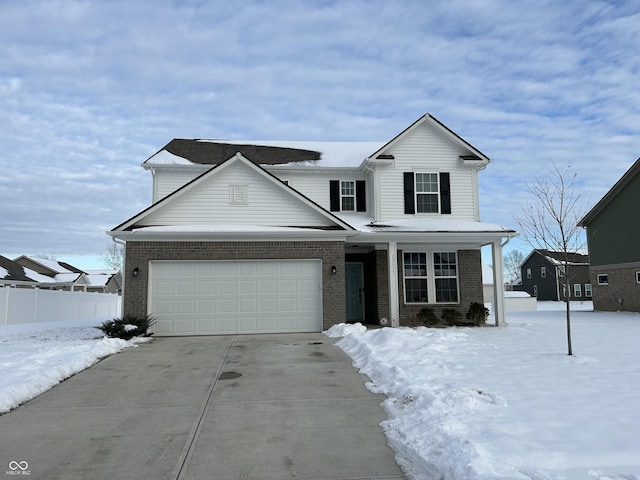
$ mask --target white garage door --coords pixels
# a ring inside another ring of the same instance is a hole
[[[154,331],[156,335],[196,335],[250,333],[304,332],[318,332],[322,330],[321,281],[321,264],[319,260],[300,260],[258,261],[162,261],[150,262],[150,312],[156,320]]]

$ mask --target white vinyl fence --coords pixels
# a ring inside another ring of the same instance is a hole
[[[108,319],[117,317],[121,315],[121,296],[116,294],[85,292],[74,292],[58,290],[29,289],[24,288],[0,288],[0,325],[9,325],[40,322],[102,318]]]

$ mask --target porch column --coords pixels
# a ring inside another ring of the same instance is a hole
[[[400,327],[399,316],[399,300],[398,277],[397,250],[397,242],[389,242],[388,247],[388,266],[389,300],[389,311],[390,317],[389,322],[391,327]]]
[[[502,251],[502,245],[501,241],[492,242],[493,281],[494,285],[493,302],[493,308],[496,326],[506,326],[505,312],[504,291],[503,266]]]

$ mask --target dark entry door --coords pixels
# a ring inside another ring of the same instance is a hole
[[[346,320],[349,322],[364,322],[364,299],[363,276],[363,263],[346,263],[345,269],[346,281]]]

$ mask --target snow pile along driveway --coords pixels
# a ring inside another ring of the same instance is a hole
[[[148,342],[150,338],[135,338],[128,341],[104,337],[102,333],[94,327],[102,324],[100,320],[70,321],[4,326],[0,326],[0,414],[5,413],[51,388],[65,379],[91,366],[101,359],[141,342]]]
[[[566,356],[564,311],[546,311],[509,314],[509,327],[432,329],[387,328],[363,331],[361,326],[338,326],[325,333],[331,336],[344,336],[337,344],[353,359],[354,366],[369,377],[368,390],[388,396],[382,405],[389,417],[381,424],[400,464],[411,479],[444,479],[635,480],[640,478],[640,353],[637,342],[640,337],[640,314],[573,312],[574,357]]]

